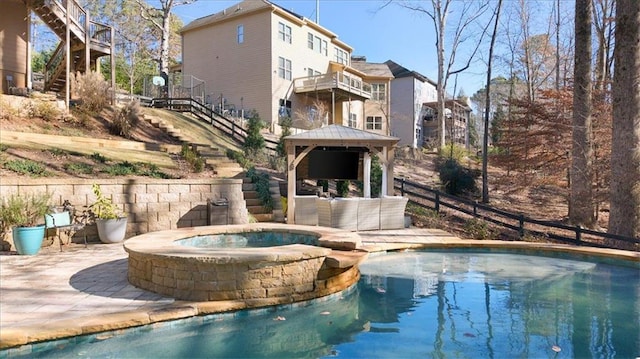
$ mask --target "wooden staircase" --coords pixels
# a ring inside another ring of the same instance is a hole
[[[45,91],[59,92],[65,89],[66,81],[66,32],[68,27],[70,36],[69,47],[71,55],[70,62],[70,73],[85,72],[91,69],[96,69],[97,58],[112,54],[113,50],[113,30],[110,26],[91,21],[88,12],[78,4],[77,0],[22,0],[61,40],[45,67]],[[67,22],[67,12],[70,18]]]

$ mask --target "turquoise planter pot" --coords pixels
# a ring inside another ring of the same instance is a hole
[[[38,253],[41,247],[45,233],[45,228],[44,224],[39,226],[31,227],[14,227],[12,231],[13,241],[19,255],[34,255]]]

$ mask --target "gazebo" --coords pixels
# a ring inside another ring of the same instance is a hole
[[[370,198],[371,155],[377,155],[382,167],[382,181],[381,196],[392,193],[394,177],[393,173],[394,149],[400,138],[382,135],[339,125],[331,125],[285,137],[284,142],[287,155],[287,177],[288,181],[287,196],[287,223],[291,224],[295,223],[294,215],[297,173],[305,173],[305,178],[314,179],[335,179],[362,180],[364,184],[364,198]]]

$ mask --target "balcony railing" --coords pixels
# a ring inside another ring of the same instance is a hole
[[[297,93],[301,93],[319,91],[341,90],[351,94],[362,97],[366,99],[370,99],[372,95],[371,85],[363,81],[358,77],[342,72],[335,72],[326,74],[315,76],[294,79],[294,91]]]

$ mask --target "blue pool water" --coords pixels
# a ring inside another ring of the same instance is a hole
[[[313,235],[286,232],[270,231],[259,231],[255,232],[247,232],[227,234],[221,234],[197,236],[182,239],[175,241],[177,245],[190,246],[202,248],[224,248],[267,247],[295,244],[318,245],[318,237]]]
[[[454,252],[403,252],[372,256],[360,267],[363,275],[357,286],[341,294],[306,303],[181,320],[112,333],[107,333],[36,345],[21,350],[25,357],[70,358],[256,358],[416,358],[420,357],[465,358],[636,358],[640,355],[640,269],[637,263],[622,266],[587,260],[577,260],[509,253],[458,251]]]

